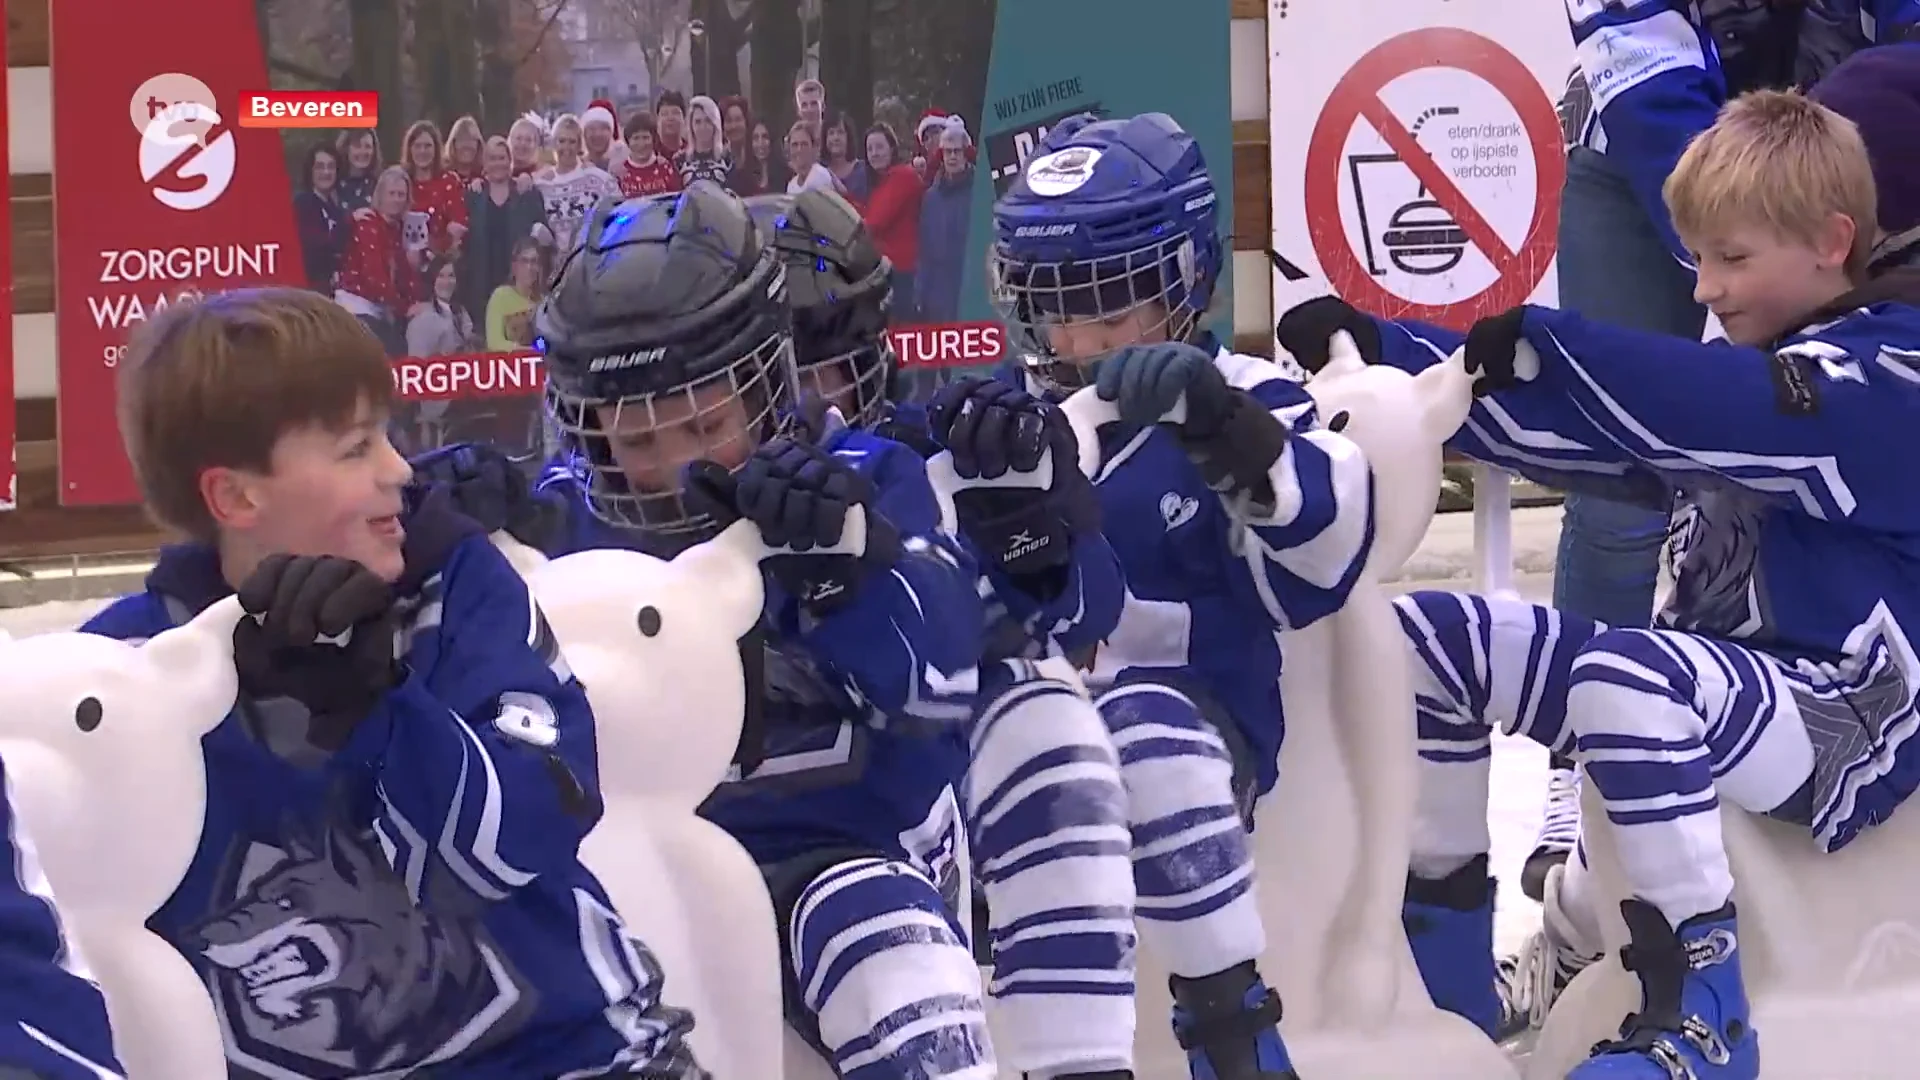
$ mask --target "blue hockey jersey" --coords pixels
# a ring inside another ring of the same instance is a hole
[[[624,1065],[675,1060],[690,1020],[660,1003],[661,974],[633,948],[606,895],[577,859],[578,843],[599,818],[593,718],[520,577],[477,529],[454,547],[440,571],[412,598],[401,638],[408,675],[333,754],[307,743],[305,709],[290,699],[244,699],[204,741],[209,792],[204,836],[186,878],[149,924],[203,973],[222,1024],[233,1078],[389,1076],[435,1065],[467,1080],[624,1075]],[[120,600],[86,625],[88,631],[127,640],[151,637],[229,594],[213,549],[192,544],[164,551],[143,592]],[[525,726],[503,720],[509,707],[551,718],[551,738],[528,738]]]
[[[1730,91],[1710,23],[1701,21],[1701,5],[1680,0],[1654,0],[1626,4],[1604,0],[1566,0],[1579,66],[1591,98],[1591,110],[1573,140],[1607,156],[1619,167],[1678,260],[1691,266],[1691,257],[1674,232],[1662,195],[1662,187],[1691,138],[1710,126]],[[1816,0],[1808,5],[1810,19],[1817,17],[1856,38],[1855,45],[1900,41],[1920,27],[1920,0]],[[1763,10],[1762,19],[1786,18]]]
[[[877,493],[874,508],[901,533],[905,557],[890,570],[870,575],[849,605],[820,619],[809,616],[769,578],[766,617],[766,757],[748,776],[733,775],[702,808],[702,814],[729,832],[764,866],[809,853],[838,850],[874,853],[918,863],[942,880],[950,879],[958,822],[951,786],[960,782],[969,758],[965,730],[977,688],[982,607],[972,563],[942,531],[940,512],[919,457],[905,446],[841,427],[822,446],[873,480]],[[610,526],[591,515],[584,502],[584,488],[570,461],[553,462],[538,482],[541,491],[565,494],[569,502],[566,533],[547,552],[551,557],[595,547],[642,547],[638,534]]]
[[[1109,426],[1100,433],[1102,463],[1094,479],[1103,514],[1103,531],[1123,581],[1120,615],[1094,656],[1093,678],[1099,682],[1129,668],[1174,670],[1197,681],[1226,710],[1253,752],[1258,790],[1263,793],[1275,784],[1284,725],[1279,683],[1282,661],[1278,631],[1306,626],[1341,608],[1371,550],[1373,523],[1371,472],[1356,445],[1320,427],[1312,398],[1274,362],[1228,352],[1206,338],[1229,385],[1245,389],[1294,433],[1272,471],[1276,507],[1234,506],[1211,490],[1170,431]],[[1083,577],[1089,586],[1112,587],[1113,578],[1091,547]],[[1045,390],[1010,364],[995,374],[1002,379],[1021,379],[1035,395]],[[1084,633],[1090,636],[1099,623],[1089,619]]]
[[[1520,386],[1479,398],[1450,449],[1542,481],[1571,476],[1677,494],[1667,556],[1675,581],[1655,618],[1658,626],[1735,641],[1770,653],[1833,686],[1832,697],[1798,703],[1824,759],[1815,831],[1824,846],[1838,849],[1920,787],[1920,714],[1914,710],[1920,667],[1907,637],[1920,629],[1920,487],[1903,452],[1920,411],[1920,273],[1881,277],[1770,348],[1749,348],[1614,329],[1559,310],[1527,308],[1524,333],[1543,361],[1539,373]],[[1416,372],[1457,346],[1460,336],[1433,327],[1383,323],[1385,362]]]
[[[10,797],[0,796],[0,835],[4,835],[6,875],[0,878],[0,1075],[16,1074],[42,1080],[119,1080],[123,1071],[116,1059],[104,1000],[63,928],[54,901],[31,842],[13,812]],[[4,764],[0,763],[0,791],[7,791]]]

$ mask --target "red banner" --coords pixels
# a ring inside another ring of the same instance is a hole
[[[242,91],[270,85],[256,27],[255,0],[200,0],[189,19],[176,4],[115,4],[109,33],[101,33],[100,12],[88,5],[54,4],[51,11],[57,284],[59,466],[64,505],[131,503],[138,497],[115,421],[114,371],[131,327],[184,296],[249,285],[300,283],[300,263],[279,131],[239,128],[230,114]]]

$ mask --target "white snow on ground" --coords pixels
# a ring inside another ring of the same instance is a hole
[[[45,633],[73,630],[108,604],[107,600],[88,600],[84,601],[53,601],[28,606],[0,609],[0,631],[14,637],[22,637]]]

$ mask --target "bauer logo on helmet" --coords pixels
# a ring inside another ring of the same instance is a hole
[[[1034,158],[1026,167],[1027,188],[1034,194],[1046,197],[1068,194],[1084,186],[1092,177],[1102,152],[1092,147],[1071,147]]]

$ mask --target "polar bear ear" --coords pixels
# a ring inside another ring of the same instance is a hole
[[[1315,377],[1331,379],[1358,373],[1366,368],[1366,362],[1355,340],[1349,332],[1342,330],[1333,333],[1328,342],[1328,362]]]
[[[180,716],[200,725],[200,735],[212,731],[231,710],[238,693],[237,678],[233,658],[233,634],[241,618],[245,617],[238,598],[232,595],[208,607],[188,623],[160,633],[140,647],[140,653],[163,682],[170,699],[181,702]]]
[[[1442,361],[1427,368],[1414,378],[1415,398],[1424,410],[1425,433],[1431,438],[1442,442],[1453,437],[1465,423],[1473,402],[1473,377],[1466,372],[1463,347]]]
[[[742,637],[759,622],[765,602],[764,581],[759,561],[769,553],[756,525],[743,519],[732,524],[717,536],[682,553],[673,561],[674,567],[695,576],[703,600],[702,609],[723,620],[730,637]]]
[[[495,547],[502,552],[514,569],[524,578],[529,578],[549,561],[540,551],[515,539],[507,531],[501,530],[491,534],[490,538]]]

